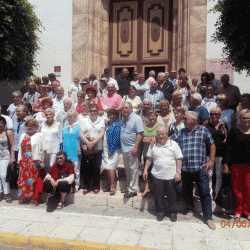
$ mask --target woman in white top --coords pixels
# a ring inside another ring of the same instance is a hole
[[[128,102],[132,104],[133,108],[133,112],[136,114],[138,114],[140,112],[141,108],[141,98],[135,94],[137,93],[135,86],[134,85],[130,85],[129,90],[129,94],[124,96],[122,100],[124,102]]]
[[[80,137],[84,144],[83,147],[82,161],[83,179],[83,193],[84,195],[90,192],[91,185],[91,181],[93,181],[93,188],[95,194],[99,193],[100,187],[100,169],[102,153],[102,142],[104,134],[104,129],[105,125],[103,117],[98,116],[98,107],[95,103],[90,106],[90,116],[81,120],[81,127],[82,131],[81,132]]]
[[[43,141],[45,153],[45,162],[46,170],[48,171],[56,161],[56,155],[60,150],[60,145],[62,142],[62,125],[58,122],[54,120],[55,113],[54,109],[48,107],[45,111],[46,122],[43,123],[41,127],[41,132],[43,137]]]
[[[170,219],[173,223],[177,220],[176,209],[177,196],[176,191],[174,188],[175,183],[181,182],[181,176],[182,160],[183,156],[180,148],[176,142],[169,139],[167,131],[165,127],[159,127],[157,130],[157,143],[148,148],[147,158],[143,175],[144,180],[147,180],[148,176],[148,169],[153,161],[153,167],[151,173],[153,177],[153,184],[154,190],[155,202],[157,213],[157,220],[159,221],[163,220],[165,209],[165,201],[164,196],[166,191],[168,198],[168,203],[170,211]]]
[[[42,103],[43,111],[39,112],[33,115],[35,116],[33,116],[39,123],[39,132],[41,129],[42,124],[46,121],[46,119],[44,111],[48,108],[52,108],[53,104],[53,102],[51,98],[47,97],[46,97],[40,102]]]

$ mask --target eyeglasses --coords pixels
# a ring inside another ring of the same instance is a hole
[[[107,87],[107,89],[114,89],[114,87]]]
[[[59,160],[60,159],[64,159],[64,157],[58,157],[55,159]]]
[[[216,99],[216,103],[218,101],[223,101],[225,99]]]
[[[138,76],[138,74],[134,74],[134,76]]]
[[[250,118],[244,117],[240,119],[244,120],[250,120]]]
[[[210,113],[210,116],[215,116],[213,115],[217,116],[221,114],[220,113]]]
[[[98,112],[98,110],[91,110],[88,112]]]

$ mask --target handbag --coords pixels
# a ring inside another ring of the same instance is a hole
[[[12,182],[17,180],[19,176],[19,169],[16,163],[12,163],[14,164],[9,164],[7,167],[6,183],[7,182]]]
[[[215,201],[216,205],[217,205],[227,210],[231,210],[234,209],[235,204],[234,203],[234,198],[233,191],[231,187],[231,176],[230,174],[228,175],[223,175],[222,179],[223,181],[223,183],[221,189],[218,194]]]
[[[67,173],[63,172],[59,172],[58,177],[60,178],[58,179],[63,179],[68,177],[70,175]]]

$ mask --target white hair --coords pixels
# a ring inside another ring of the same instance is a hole
[[[161,75],[164,77],[166,77],[166,76],[165,72],[160,72],[159,71],[158,76]]]
[[[158,135],[158,131],[162,130],[168,134],[168,131],[166,127],[164,126],[160,126],[162,127],[158,127],[157,132]]]
[[[73,110],[70,110],[69,112],[68,110],[67,117],[71,114],[73,115],[76,120],[77,120],[78,115],[77,111]]]
[[[72,105],[72,99],[68,97],[66,97],[63,101],[63,103],[68,102],[70,102]]]
[[[194,101],[195,99],[200,105],[202,101],[202,97],[201,94],[197,93],[195,93],[190,96],[193,97]]]
[[[115,87],[115,84],[113,83],[108,83],[107,86],[111,86]]]
[[[210,109],[210,113],[213,111],[218,111],[219,113],[223,113],[222,112],[221,108],[218,107],[214,107]]]
[[[156,71],[152,70],[149,72],[149,76],[155,76],[155,72]]]
[[[145,101],[150,102],[152,104],[151,100],[147,98],[143,100],[143,105]]]
[[[22,96],[22,93],[20,91],[16,90],[12,92],[12,95],[17,96]]]
[[[55,116],[55,110],[52,108],[48,108],[44,111],[44,115],[45,114],[49,112],[53,113]]]
[[[131,103],[129,102],[123,102],[123,105],[122,106],[128,105],[129,107],[133,109],[133,107]]]
[[[198,117],[197,113],[193,111],[187,111],[186,110],[185,115],[187,115],[196,121],[197,121]]]

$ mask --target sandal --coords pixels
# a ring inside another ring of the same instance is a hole
[[[8,203],[12,203],[13,199],[10,194],[6,194],[5,197],[6,202]]]
[[[111,187],[110,190],[110,196],[111,196],[115,195],[115,191],[116,193],[115,188],[116,187]]]
[[[240,221],[241,219],[241,215],[240,214],[236,214],[233,218],[235,219],[233,220]]]
[[[250,221],[250,216],[247,216],[247,220]]]
[[[141,195],[141,197],[145,197],[145,198],[149,196],[150,192],[150,190],[148,191],[144,191]]]
[[[60,202],[59,201],[57,208],[59,210],[63,208],[64,207],[64,203]]]
[[[27,199],[23,198],[19,200],[18,203],[19,205],[20,203],[20,205],[25,203],[27,201],[25,200]]]

